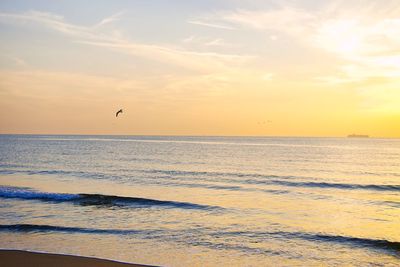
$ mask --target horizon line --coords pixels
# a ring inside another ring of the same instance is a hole
[[[145,136],[152,137],[253,137],[258,138],[256,137],[263,138],[348,138],[348,136],[320,136],[314,135],[316,136],[286,135],[206,135],[208,134],[203,135],[199,135],[167,134],[161,135],[163,134],[65,134],[55,133],[51,134],[39,133],[0,133],[1,136],[8,135],[34,135],[41,136],[39,135],[46,136],[132,136],[141,137]],[[349,139],[400,139],[400,137],[387,137],[373,136],[369,136],[366,138],[361,137],[359,138],[351,138]]]

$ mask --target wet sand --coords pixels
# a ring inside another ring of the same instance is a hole
[[[88,267],[92,266],[101,267],[149,267],[148,265],[144,265],[136,264],[125,263],[102,259],[86,257],[46,253],[32,252],[16,250],[0,250],[0,258],[1,266],[10,267],[50,267],[54,266],[63,267]]]

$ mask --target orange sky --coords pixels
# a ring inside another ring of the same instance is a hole
[[[99,1],[95,11],[90,5],[60,1],[56,8],[50,1],[3,1],[0,5],[0,29],[2,40],[0,47],[0,133],[77,134],[187,135],[256,135],[279,136],[345,136],[352,133],[365,134],[376,137],[400,137],[400,8],[397,1],[364,1],[361,6],[341,1],[298,1],[288,4],[269,4],[264,1],[244,2],[223,0],[206,2],[152,1],[146,4],[133,1]],[[115,119],[115,111],[124,108],[124,113]],[[167,10],[175,12],[172,18]]]

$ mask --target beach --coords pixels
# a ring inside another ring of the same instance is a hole
[[[49,267],[53,266],[62,267],[87,267],[91,266],[102,267],[149,267],[149,265],[143,265],[126,263],[102,259],[78,256],[57,254],[46,253],[40,252],[36,252],[17,250],[0,250],[0,259],[2,266],[13,267]]]
[[[0,0],[0,267],[15,266],[95,266],[224,267],[373,266],[400,267],[400,0],[370,0],[354,1],[332,0],[173,1],[156,0],[138,1],[116,0],[78,1],[58,0]]]

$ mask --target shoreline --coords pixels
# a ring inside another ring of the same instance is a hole
[[[99,258],[82,256],[59,254],[52,253],[21,250],[7,249],[0,249],[0,262],[5,265],[3,266],[12,267],[39,266],[48,267],[54,266],[63,267],[88,267],[92,266],[101,267],[155,267],[155,266],[123,262]]]

